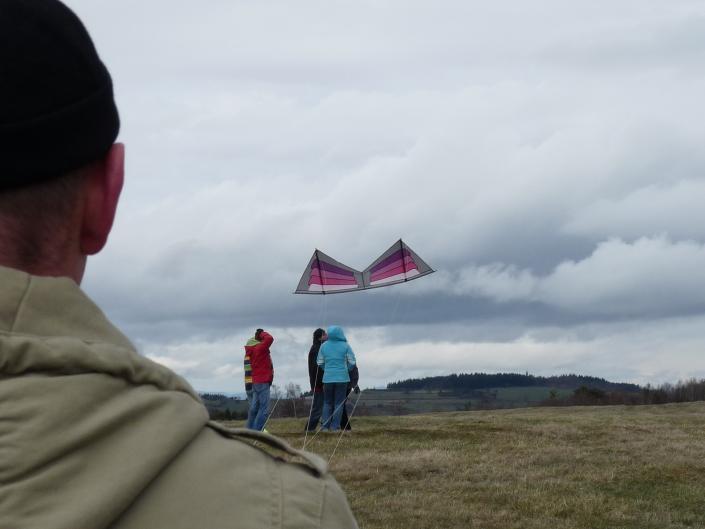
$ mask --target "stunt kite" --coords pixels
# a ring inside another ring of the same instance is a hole
[[[432,273],[435,271],[400,239],[362,272],[358,271],[339,262],[317,249],[314,252],[298,284],[295,294],[328,294],[350,292],[388,286],[409,281]]]

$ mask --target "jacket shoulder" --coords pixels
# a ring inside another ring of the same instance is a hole
[[[344,494],[332,476],[328,473],[325,462],[316,456],[293,449],[283,441],[263,433],[242,429],[228,429],[216,423],[210,423],[143,493],[114,529],[134,529],[146,527],[169,527],[173,529],[249,527],[285,529],[303,527],[334,529],[353,529],[357,527]]]

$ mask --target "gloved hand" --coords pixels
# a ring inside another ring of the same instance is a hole
[[[354,388],[354,392],[355,394],[359,394],[360,393],[360,389],[359,386],[356,385]]]

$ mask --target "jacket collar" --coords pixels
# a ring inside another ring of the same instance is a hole
[[[67,278],[43,277],[33,276],[21,271],[0,266],[0,338],[14,342],[40,339],[43,347],[23,348],[23,355],[12,354],[0,347],[0,375],[18,375],[36,371],[62,373],[68,372],[99,372],[125,379],[134,384],[151,384],[163,389],[181,391],[189,394],[196,400],[201,402],[196,393],[186,381],[168,369],[138,354],[129,340],[111,324],[101,310],[86,295],[73,280]],[[72,347],[66,342],[74,342]]]
[[[130,349],[134,349],[129,340],[109,322],[103,313],[85,294],[73,280],[65,277],[37,277],[18,270],[0,266],[0,332],[12,333],[45,337],[60,336],[72,336],[85,341],[98,341]]]

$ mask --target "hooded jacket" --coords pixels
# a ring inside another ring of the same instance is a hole
[[[317,363],[324,368],[323,383],[346,383],[350,382],[349,371],[356,363],[355,355],[348,343],[341,327],[337,326],[330,326],[327,331],[328,337],[327,341],[323,343],[319,351]]]
[[[252,379],[252,384],[259,384],[263,383],[272,384],[274,376],[274,371],[271,358],[270,347],[275,339],[268,333],[264,330],[260,335],[260,342],[254,345],[246,345],[245,350],[250,356]]]
[[[0,266],[0,529],[153,529],[302,528],[357,528],[343,494],[318,457],[297,451],[270,435],[240,429],[232,431],[208,420],[208,413],[189,384],[166,368],[138,355],[130,343],[70,279],[36,277]],[[252,445],[255,440],[298,462],[285,462]]]

